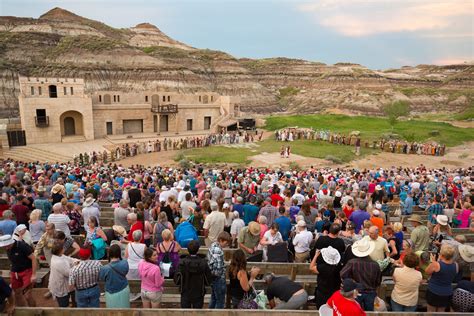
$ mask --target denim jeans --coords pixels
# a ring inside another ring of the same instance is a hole
[[[417,307],[416,305],[414,306],[407,306],[399,304],[392,299],[391,298],[391,303],[392,311],[395,312],[415,312]]]
[[[374,303],[376,296],[377,295],[375,291],[374,292],[362,293],[356,298],[357,301],[360,305],[364,311],[374,311]]]
[[[76,290],[76,299],[77,307],[81,308],[82,307],[94,307],[99,308],[100,306],[100,290],[98,285],[95,285],[97,286],[88,289],[82,290]]]
[[[223,278],[217,278],[212,282],[211,287],[212,292],[211,295],[211,299],[209,305],[209,309],[224,309],[226,291],[227,287],[226,284],[226,280]]]

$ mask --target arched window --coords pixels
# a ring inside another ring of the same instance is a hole
[[[113,96],[113,101],[116,102],[116,95]]]
[[[148,96],[145,96],[145,102],[148,102]]]
[[[31,95],[34,95],[34,88],[35,87],[31,86]]]
[[[167,98],[168,102],[170,102],[171,98],[169,95]]]
[[[117,102],[120,102],[120,95],[117,95]]]
[[[67,95],[67,87],[63,87],[64,95]]]
[[[73,95],[74,95],[74,92],[73,87],[70,87],[70,94]]]
[[[38,87],[38,94],[41,95],[42,95],[42,88],[40,87]]]
[[[100,94],[98,97],[99,101],[100,104],[102,101],[102,97]]]

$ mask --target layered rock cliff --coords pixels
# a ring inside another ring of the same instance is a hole
[[[127,91],[136,90],[178,91],[184,93],[212,91],[225,95],[238,96],[242,110],[263,113],[281,112],[310,113],[331,109],[354,113],[380,114],[382,105],[400,98],[409,101],[413,112],[442,111],[458,112],[473,106],[474,94],[474,64],[443,66],[424,65],[379,71],[371,70],[361,65],[344,63],[330,65],[302,60],[284,58],[264,59],[237,59],[223,52],[194,48],[170,38],[153,25],[145,23],[126,29],[116,29],[97,21],[84,18],[62,9],[56,8],[38,18],[0,17],[0,116],[14,116],[18,107],[18,76],[80,77],[85,79],[87,92],[106,89]]]

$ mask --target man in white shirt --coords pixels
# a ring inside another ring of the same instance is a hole
[[[245,224],[243,220],[239,218],[239,213],[238,211],[234,211],[233,213],[234,219],[233,219],[230,231],[232,239],[232,245],[235,245],[236,247],[236,240],[242,228],[245,227]]]
[[[301,193],[301,188],[297,186],[295,194],[292,196],[292,200],[296,200],[295,199],[298,201],[297,205],[300,206],[304,203],[305,199],[303,195]]]
[[[310,245],[313,239],[313,236],[311,232],[307,231],[306,224],[304,220],[300,220],[297,224],[297,232],[293,240],[293,244],[295,249],[295,262],[299,263],[303,263],[307,261],[309,257],[310,249]]]
[[[61,214],[62,208],[62,204],[60,203],[55,203],[52,208],[53,212],[53,213],[49,215],[47,219],[48,223],[51,223],[55,225],[56,230],[63,231],[66,236],[70,236],[70,230],[68,225],[70,221],[70,219],[67,215]]]
[[[218,236],[224,229],[226,221],[226,217],[223,211],[219,211],[216,209],[211,212],[206,218],[203,225],[205,240],[205,244],[208,248],[213,242],[216,242]]]

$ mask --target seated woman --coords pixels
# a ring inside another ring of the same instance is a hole
[[[87,224],[88,224],[86,231],[86,237],[84,245],[84,248],[90,249],[92,253],[92,257],[97,260],[101,259],[105,256],[105,252],[107,237],[103,231],[98,225],[97,217],[91,216]],[[97,239],[102,239],[104,242],[98,242]]]
[[[283,242],[283,239],[280,232],[279,231],[279,227],[278,223],[274,222],[271,226],[269,230],[267,230],[263,236],[260,241],[260,246],[262,247],[263,251],[263,260],[267,262],[267,249],[268,251],[267,245],[274,245],[278,243]]]
[[[229,280],[230,278],[229,292],[231,299],[232,308],[237,309],[239,304],[244,297],[245,294],[249,292],[252,288],[253,283],[256,277],[259,273],[260,269],[256,267],[252,267],[250,273],[247,272],[247,262],[245,253],[241,249],[237,249],[233,254],[229,269]]]

